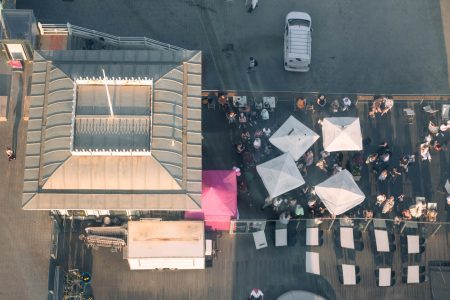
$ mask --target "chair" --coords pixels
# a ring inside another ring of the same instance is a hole
[[[377,276],[377,280],[379,277],[379,269],[377,269],[374,271],[376,278]],[[377,286],[378,284],[378,280],[377,281]]]
[[[360,273],[360,267],[359,266],[355,266],[355,273],[358,274]]]
[[[389,247],[389,251],[391,252],[395,252],[396,250],[396,245],[394,244],[390,244]]]
[[[389,286],[394,286],[396,282],[396,280],[397,279],[393,278],[391,280],[391,285]]]
[[[426,275],[420,275],[419,278],[419,282],[422,283],[426,281],[427,281],[427,279]]]
[[[400,241],[402,245],[406,245],[407,244],[407,240],[406,236],[402,235],[400,237]]]
[[[319,237],[319,245],[317,246],[322,246],[324,241],[325,240],[321,237]]]
[[[426,112],[432,115],[436,113],[437,111],[438,113],[438,110],[432,109],[433,108],[429,105],[426,106],[425,107],[424,105],[423,110]]]
[[[254,101],[254,105],[256,110],[261,110],[263,107],[263,102],[261,98],[255,98]]]
[[[415,119],[415,113],[413,109],[409,108],[405,108],[404,110],[403,108],[404,116],[406,117],[408,124],[413,124]]]
[[[424,266],[419,266],[419,273],[424,273],[426,269],[426,267]]]
[[[312,100],[306,100],[306,110],[309,111],[315,112],[314,111],[314,106],[312,102]]]
[[[425,250],[425,246],[420,246],[420,249],[419,254],[422,254]]]
[[[358,251],[362,251],[364,248],[364,244],[361,240],[361,242],[355,242],[355,250]]]
[[[402,283],[407,283],[407,276],[402,276]]]
[[[420,238],[419,239],[419,243],[420,245],[424,245],[426,241],[426,239],[422,237]]]
[[[395,234],[392,233],[388,235],[389,242],[391,242],[391,243],[395,242]]]
[[[356,284],[359,284],[361,280],[361,278],[358,274],[358,276],[356,276]]]
[[[324,234],[323,230],[319,230],[319,237],[322,238],[323,236],[323,232]]]
[[[356,240],[360,240],[362,237],[362,232],[359,230],[354,230],[353,235],[354,235],[354,239]]]

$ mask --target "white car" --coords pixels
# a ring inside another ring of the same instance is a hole
[[[285,21],[284,50],[284,66],[286,71],[303,72],[309,71],[311,60],[311,44],[312,40],[311,35],[312,30],[311,25],[311,19],[310,15],[304,12],[291,12],[287,14]]]

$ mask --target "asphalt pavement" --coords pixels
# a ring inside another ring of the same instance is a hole
[[[307,0],[261,0],[253,13],[247,13],[243,1],[231,0],[152,1],[138,0],[131,1],[113,0],[107,2],[83,0],[67,1],[41,0],[43,1],[19,0],[16,7],[34,9],[37,20],[46,23],[68,23],[122,36],[145,36],[188,49],[202,50],[204,64],[203,89],[249,90],[258,91],[291,91],[335,93],[420,94],[449,94],[447,62],[439,0],[392,1],[350,0],[323,1]],[[311,15],[313,28],[312,63],[310,72],[304,74],[286,72],[283,67],[283,40],[284,18],[289,11],[305,11]],[[255,57],[259,63],[256,71],[250,74],[246,72],[247,63],[250,56]],[[222,51],[226,48],[230,49],[232,44],[233,51]]]

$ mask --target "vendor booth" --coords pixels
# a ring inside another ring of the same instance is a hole
[[[231,220],[238,217],[237,206],[237,185],[236,172],[233,170],[211,170],[202,172],[202,211],[185,211],[185,219],[203,220],[205,221],[205,225],[208,229],[229,231]]]
[[[205,250],[204,223],[201,221],[147,221],[132,221],[128,222],[128,238],[126,250],[124,252],[124,259],[127,259],[131,270],[160,269],[205,269]]]
[[[342,171],[337,173],[321,183],[315,186],[315,192],[327,208],[330,213],[334,215],[338,215],[342,214],[363,202],[366,197],[355,182],[350,172],[346,170]]]
[[[287,152],[291,154],[292,158],[296,161],[312,146],[319,137],[316,133],[303,124],[294,117],[290,116],[276,132],[270,137],[269,141],[280,150],[285,153]]]
[[[261,178],[268,192],[270,198],[274,198],[303,185],[305,182],[292,157],[289,153],[285,153],[271,160],[265,162],[256,166],[257,171]]]
[[[347,117],[332,117],[328,118],[324,118],[322,124],[323,144],[324,150],[328,152],[343,151],[360,151],[363,149],[362,144],[362,136],[360,123],[359,118]]]

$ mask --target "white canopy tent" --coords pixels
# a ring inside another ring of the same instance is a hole
[[[315,191],[330,212],[335,215],[339,215],[362,203],[365,198],[365,196],[353,179],[353,177],[349,171],[344,170],[332,176],[315,187]]]
[[[273,198],[298,187],[304,184],[305,182],[296,165],[294,160],[288,152],[271,160],[261,164],[256,167],[257,171],[261,178],[269,194],[269,198]]]
[[[360,123],[359,118],[349,117],[332,117],[330,118],[324,118],[322,125],[323,142],[324,150],[328,152],[341,151],[358,151],[362,150],[362,137]]]
[[[297,161],[315,142],[319,137],[316,133],[296,119],[294,116],[290,116],[283,124],[269,139],[272,144],[282,151],[290,153],[294,160]]]

